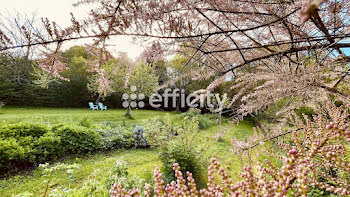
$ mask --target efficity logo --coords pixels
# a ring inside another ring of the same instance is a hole
[[[185,90],[175,89],[165,89],[163,93],[155,93],[150,96],[148,101],[149,105],[153,108],[159,108],[163,107],[168,108],[169,106],[169,101],[171,101],[173,107],[177,107],[177,102],[179,102],[182,108],[186,106],[193,108],[202,107],[200,108],[207,107],[219,111],[224,108],[227,98],[227,94],[222,95],[218,94],[213,94],[210,92],[195,92],[185,96]],[[133,86],[129,89],[131,90],[130,94],[125,93],[121,96],[123,101],[122,106],[125,108],[145,108],[145,101],[144,103],[145,95],[142,93],[137,93],[137,87]]]
[[[131,86],[130,89],[131,90],[130,94],[126,93],[125,92],[122,96],[122,98],[124,101],[122,104],[123,107],[126,108],[130,108],[128,107],[135,108],[143,108],[145,105],[145,103],[141,100],[145,99],[145,95],[143,93],[137,94],[137,90],[136,86]]]

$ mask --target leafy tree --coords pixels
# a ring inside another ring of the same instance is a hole
[[[128,78],[124,87],[122,90],[125,93],[129,95],[128,99],[127,100],[129,104],[127,108],[126,116],[131,116],[131,111],[132,107],[136,107],[137,106],[132,106],[132,95],[135,94],[141,98],[149,97],[149,96],[157,90],[159,86],[158,83],[158,77],[156,74],[154,67],[148,64],[140,63],[142,64],[137,65],[129,74],[127,77]],[[135,88],[136,86],[136,89],[132,89]]]
[[[155,69],[152,65],[144,63],[140,63],[133,67],[131,63],[125,56],[121,56],[120,58],[116,59],[111,59],[100,69],[98,74],[94,75],[90,80],[89,87],[90,91],[94,92],[99,94],[99,97],[104,98],[111,96],[118,93],[125,94],[125,98],[123,98],[126,102],[124,106],[127,108],[126,116],[131,117],[131,109],[136,107],[132,101],[137,100],[139,96],[143,99],[151,94],[158,89],[158,77]],[[104,78],[101,78],[101,73],[103,73]]]

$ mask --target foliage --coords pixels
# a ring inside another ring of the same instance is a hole
[[[204,170],[201,168],[203,159],[199,149],[196,144],[197,137],[198,137],[197,133],[199,132],[198,119],[195,117],[190,118],[186,117],[183,120],[183,125],[176,125],[172,124],[168,116],[161,120],[157,120],[151,121],[146,127],[145,139],[153,146],[159,146],[159,157],[163,164],[163,171],[165,175],[165,180],[168,184],[173,180],[175,180],[175,176],[172,169],[172,164],[176,162],[183,166],[183,173],[187,170],[192,172],[197,179],[201,180],[200,174]]]
[[[106,181],[106,187],[107,187],[109,191],[116,182],[122,184],[126,186],[124,187],[130,189],[134,188],[138,188],[140,190],[142,190],[146,180],[139,177],[133,176],[128,173],[128,168],[126,162],[125,162],[121,160],[117,160],[112,168],[107,180]]]
[[[16,138],[27,137],[33,137],[37,138],[43,135],[48,132],[49,129],[46,126],[38,124],[29,123],[17,123],[19,124],[15,124],[4,126],[6,127],[1,127],[0,133],[0,137],[3,138],[8,138],[12,137]]]
[[[202,157],[201,150],[198,150],[198,148],[191,144],[185,143],[180,140],[172,140],[166,147],[162,147],[159,153],[159,157],[162,162],[163,166],[162,171],[164,174],[164,179],[166,183],[170,183],[171,181],[175,180],[175,176],[172,167],[173,163],[181,163],[183,167],[182,170],[183,173],[189,171],[193,173],[193,175],[201,186],[204,186],[204,180],[201,176],[204,170],[202,166],[204,161]]]
[[[201,110],[199,109],[194,108],[190,108],[186,113],[181,114],[181,117],[187,117],[191,119],[195,117],[198,119],[198,123],[199,127],[200,130],[208,128],[217,124],[218,120],[217,121],[217,116],[213,114],[201,114]]]
[[[87,128],[70,124],[72,125],[66,124],[68,125],[58,125],[52,128],[53,131],[57,136],[61,137],[61,146],[64,147],[64,152],[67,154],[76,154],[87,153],[95,150],[100,149],[100,144],[101,136],[94,130]]]
[[[89,101],[93,98],[87,89],[87,79],[90,74],[86,71],[87,67],[86,61],[91,57],[83,53],[87,53],[85,47],[75,46],[61,53],[64,58],[64,61],[69,69],[60,73],[65,79],[69,79],[69,81],[54,80],[50,82],[46,81],[42,83],[49,89],[43,89],[35,84],[39,77],[50,78],[46,72],[42,73],[42,69],[38,67],[37,62],[30,60],[26,60],[26,57],[4,55],[0,57],[0,61],[4,64],[0,65],[1,78],[0,89],[1,92],[0,99],[4,101],[9,105],[38,106],[81,107],[85,107]],[[39,76],[34,76],[39,74]]]
[[[78,154],[90,152],[100,149],[100,136],[96,131],[83,127],[72,125],[59,125],[55,126],[51,129],[45,126],[38,124],[29,124],[19,123],[17,124],[13,124],[5,125],[0,128],[0,173],[2,174],[20,169],[27,168],[40,163],[60,158],[65,155],[74,154]]]
[[[9,171],[16,171],[16,168],[20,169],[28,167],[35,163],[44,161],[55,158],[59,155],[61,149],[60,146],[60,137],[56,136],[46,127],[42,125],[32,124],[26,124],[20,123],[18,124],[2,126],[0,129],[0,169],[0,173],[3,174]]]
[[[93,127],[93,123],[91,119],[86,116],[84,116],[84,117],[80,119],[77,125],[80,126],[88,128],[92,128]]]
[[[276,196],[282,196],[290,194],[297,196],[306,196],[311,191],[309,187],[317,187],[331,193],[343,196],[350,194],[350,186],[341,172],[350,173],[350,163],[344,158],[346,149],[350,142],[349,119],[349,109],[343,106],[338,108],[332,106],[328,106],[328,113],[330,120],[321,115],[314,116],[314,121],[310,121],[305,115],[306,123],[305,123],[295,115],[296,126],[303,129],[304,133],[292,132],[293,145],[285,144],[281,144],[287,153],[283,156],[275,155],[282,160],[282,166],[276,166],[267,160],[265,160],[265,164],[259,164],[254,174],[252,167],[246,167],[242,175],[243,181],[234,184],[228,173],[215,158],[211,159],[211,164],[208,169],[208,187],[200,190],[200,196],[222,196],[226,195],[235,196],[267,196],[273,194]],[[198,196],[196,185],[191,173],[187,172],[187,183],[183,176],[178,163],[174,163],[173,168],[175,172],[176,180],[169,184],[165,185],[161,174],[157,166],[155,170],[154,177],[155,184],[154,189],[155,196],[159,196],[184,193],[193,196]],[[110,193],[114,196],[122,195],[137,196],[139,193],[138,189],[126,190],[119,184],[115,184]],[[329,174],[324,172],[324,170],[338,169],[336,174]],[[147,185],[145,196],[150,196],[150,187]],[[219,183],[215,180],[222,179]],[[216,177],[217,172],[220,176]]]
[[[106,124],[102,124],[97,128],[97,132],[101,135],[102,139],[101,138],[102,149],[105,150],[113,150],[123,148],[131,148],[135,143],[135,141],[133,137],[133,134],[130,128],[119,126],[113,126]]]
[[[173,139],[174,139],[177,134],[178,127],[181,127],[178,125],[173,124],[168,114],[167,113],[164,117],[156,119],[151,119],[147,122],[145,131],[144,136],[147,142],[152,146],[166,146],[167,143]]]
[[[135,147],[147,147],[149,146],[145,138],[144,139],[145,127],[143,126],[135,125],[133,131],[132,129],[133,134],[133,137],[135,141]]]
[[[298,116],[298,117],[304,121],[306,121],[306,118],[305,120],[304,116],[305,114],[308,118],[308,119],[312,120],[313,119],[313,115],[315,114],[314,110],[310,107],[306,106],[301,106],[300,108],[296,109],[295,108],[295,112]]]

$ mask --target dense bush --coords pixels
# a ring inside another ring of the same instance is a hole
[[[0,129],[0,172],[1,174],[5,173],[10,170],[14,171],[18,168],[24,168],[30,166],[35,163],[45,161],[56,157],[60,149],[60,138],[52,133],[50,132],[49,128],[42,125],[30,124],[26,124],[20,123],[18,124],[2,126]]]
[[[134,140],[132,132],[130,128],[119,126],[114,126],[106,124],[101,124],[97,129],[98,133],[102,136],[101,142],[101,146],[103,150],[113,150],[121,148],[131,148],[134,144]]]
[[[201,186],[205,185],[203,183],[204,179],[202,179],[201,175],[203,171],[201,160],[201,155],[200,150],[196,149],[196,147],[190,146],[186,143],[185,143],[180,140],[173,140],[166,146],[162,148],[159,153],[159,157],[163,165],[162,169],[166,183],[170,183],[172,181],[176,180],[176,178],[173,169],[173,163],[177,163],[181,164],[183,174],[188,171],[193,173],[194,176],[198,182]]]
[[[103,123],[95,125],[86,118],[82,118],[77,124],[83,126],[79,126],[72,124],[59,124],[50,128],[43,125],[37,124],[22,123],[6,125],[0,127],[0,173],[3,174],[11,171],[15,171],[32,166],[68,155],[77,154],[81,154],[101,150],[105,151],[123,148],[142,147],[147,147],[149,146],[144,137],[145,127],[138,125],[126,126],[114,125],[107,123]]]
[[[64,153],[67,154],[77,154],[90,152],[101,148],[101,137],[97,131],[84,127],[73,125],[61,125],[53,128],[53,131],[57,136],[61,137],[61,145],[64,149]]]
[[[3,174],[11,171],[15,171],[35,165],[44,162],[55,159],[70,154],[78,154],[100,149],[100,136],[96,131],[83,127],[71,125],[60,125],[56,126],[51,129],[43,125],[37,124],[29,124],[19,123],[17,124],[5,125],[0,128],[0,173]]]
[[[0,137],[3,138],[7,138],[12,137],[17,138],[26,137],[30,136],[34,138],[37,138],[48,132],[50,130],[46,126],[38,124],[26,123],[19,123],[17,124],[11,124],[0,128]]]

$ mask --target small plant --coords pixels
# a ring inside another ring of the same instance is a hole
[[[143,190],[143,187],[146,181],[146,180],[139,177],[133,176],[128,173],[128,170],[127,163],[122,160],[117,160],[110,173],[107,179],[106,180],[106,187],[110,190],[116,182],[117,183],[122,184],[126,189],[138,188],[138,190]]]
[[[144,139],[145,127],[137,125],[136,125],[132,132],[133,132],[133,137],[135,141],[135,147],[148,147],[149,145],[145,138]]]
[[[48,163],[45,164],[41,164],[40,163],[39,168],[41,168],[43,172],[43,176],[48,178],[46,181],[46,186],[45,188],[43,197],[49,196],[48,195],[49,186],[51,181],[51,179],[50,178],[52,174],[58,171],[66,171],[66,173],[70,175],[74,172],[72,170],[79,168],[80,166],[76,164],[70,164],[72,165],[64,164],[58,164],[50,168]]]
[[[152,121],[147,125],[146,136],[147,141],[153,146],[159,146],[159,157],[163,164],[163,170],[165,178],[165,182],[169,183],[174,180],[175,180],[175,176],[173,172],[173,163],[179,163],[183,168],[183,172],[187,171],[191,171],[200,183],[202,185],[204,181],[201,179],[200,175],[203,170],[202,167],[202,162],[203,158],[200,150],[195,143],[197,134],[199,131],[198,121],[197,117],[192,117],[192,119],[185,117],[183,121],[183,125],[174,125],[167,116],[162,120],[156,120]]]

